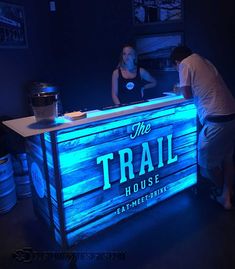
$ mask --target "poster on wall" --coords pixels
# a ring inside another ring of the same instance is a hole
[[[142,36],[137,37],[136,42],[136,47],[140,64],[145,67],[149,69],[164,71],[176,71],[170,59],[170,55],[173,48],[183,43],[183,33],[169,33],[167,34],[161,34]]]
[[[181,21],[182,19],[183,14],[182,7],[182,1],[184,0],[133,0],[133,10],[134,24],[138,25],[145,24],[157,23],[172,22]]]
[[[24,8],[21,6],[3,2],[0,2],[0,48],[26,48],[27,46],[27,41],[26,32],[25,21]]]

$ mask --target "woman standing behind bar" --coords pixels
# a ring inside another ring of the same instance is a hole
[[[144,68],[138,67],[137,62],[137,55],[135,49],[129,45],[125,45],[122,50],[119,63],[117,69],[114,70],[112,76],[112,97],[114,104],[119,105],[117,104],[129,103],[143,100],[144,94],[144,90],[155,87],[156,81]]]

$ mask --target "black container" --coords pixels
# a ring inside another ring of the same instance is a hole
[[[41,82],[32,82],[29,86],[29,95],[30,111],[31,115],[33,113],[36,117],[35,112],[39,112],[40,108],[38,107],[46,107],[52,105],[56,102],[57,110],[57,115],[62,115],[63,113],[62,105],[58,88],[54,85],[49,83]],[[38,120],[40,120],[40,116],[39,118],[37,117]]]
[[[32,96],[31,99],[31,103],[33,107],[39,107],[52,105],[53,103],[58,101],[58,94],[56,93],[43,93],[43,92]]]
[[[31,102],[33,110],[34,115],[37,122],[46,121],[50,121],[48,122],[54,121],[58,116],[58,93],[56,92],[49,92],[51,93],[43,92],[39,92],[41,93],[34,94],[31,98]]]

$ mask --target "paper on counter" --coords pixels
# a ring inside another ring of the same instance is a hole
[[[75,111],[74,112],[66,113],[65,112],[64,117],[72,120],[77,120],[83,118],[85,118],[87,114],[85,113],[87,112]]]
[[[172,96],[176,96],[177,95],[173,92],[163,92],[164,95]]]

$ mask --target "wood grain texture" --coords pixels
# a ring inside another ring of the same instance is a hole
[[[69,246],[71,246],[80,240],[91,235],[155,204],[196,183],[197,177],[197,143],[196,110],[191,102],[184,103],[147,111],[138,112],[134,114],[121,116],[111,120],[107,119],[81,126],[59,130],[55,132],[57,144],[52,148],[51,134],[45,134],[45,146],[48,169],[48,180],[47,185],[50,189],[50,198],[47,194],[42,200],[35,198],[35,205],[43,218],[49,218],[46,200],[50,199],[52,206],[54,231],[57,242],[62,245],[62,233],[66,233],[66,239]],[[30,162],[36,162],[42,168],[44,160],[38,137],[34,139],[28,139],[28,150],[30,157]],[[105,169],[108,169],[109,187],[105,190]],[[106,166],[102,160],[108,153],[112,157]],[[55,168],[54,159],[53,149],[57,150],[58,162]],[[58,202],[58,191],[62,196],[62,200]],[[122,182],[124,174],[127,178],[125,182]],[[142,126],[140,132],[137,132],[138,126]],[[62,201],[63,216],[60,211]],[[60,223],[64,223],[63,232]],[[129,160],[129,165],[125,165]]]

